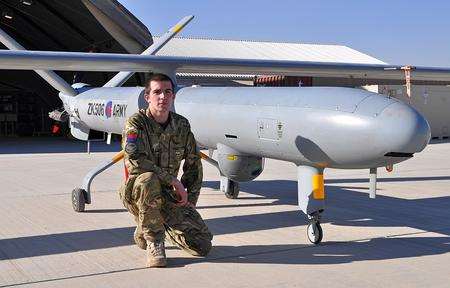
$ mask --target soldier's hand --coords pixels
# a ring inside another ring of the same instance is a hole
[[[180,189],[182,190],[177,190],[177,194],[178,202],[176,205],[179,206],[185,206],[189,204],[188,199],[188,195],[186,190],[184,189]]]
[[[188,196],[184,186],[179,180],[175,178],[176,179],[172,180],[171,184],[175,189],[177,195],[178,201],[177,205],[179,206],[183,206],[187,205],[188,201]]]

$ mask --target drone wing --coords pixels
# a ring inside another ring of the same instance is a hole
[[[166,71],[171,70],[181,73],[213,73],[264,75],[287,75],[367,79],[388,80],[405,80],[405,71],[410,71],[411,80],[420,81],[424,84],[450,84],[450,68],[419,67],[378,64],[332,63],[323,62],[244,59],[220,58],[163,56],[96,53],[62,52],[32,51],[16,51],[2,50],[0,54],[0,69],[21,70],[49,70],[72,71],[124,71],[135,72]]]

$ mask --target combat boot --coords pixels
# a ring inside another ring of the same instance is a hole
[[[164,239],[159,241],[154,241],[156,242],[148,241],[147,242],[147,267],[166,267],[167,265],[167,261],[165,251]]]
[[[137,226],[134,232],[134,240],[137,246],[142,249],[145,250],[147,249],[147,243],[141,232],[141,231]]]

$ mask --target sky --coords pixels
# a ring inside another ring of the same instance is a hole
[[[450,67],[450,1],[426,0],[371,0],[308,0],[277,0],[224,0],[118,0],[145,24],[153,35],[162,35],[185,15],[195,15],[194,20],[182,31],[181,36],[202,37],[224,39],[265,41],[345,45],[386,62],[393,64],[424,66]]]

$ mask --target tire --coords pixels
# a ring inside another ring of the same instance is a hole
[[[307,234],[308,240],[312,243],[316,245],[320,243],[322,241],[323,237],[323,231],[319,222],[315,222],[316,221],[309,223],[309,225],[307,227]]]
[[[237,199],[240,191],[239,190],[239,182],[237,182],[230,180],[229,182],[228,191],[225,192],[225,196],[229,199]]]
[[[72,191],[72,206],[75,212],[83,212],[85,211],[86,197],[87,192],[85,190],[78,188],[77,188]]]

